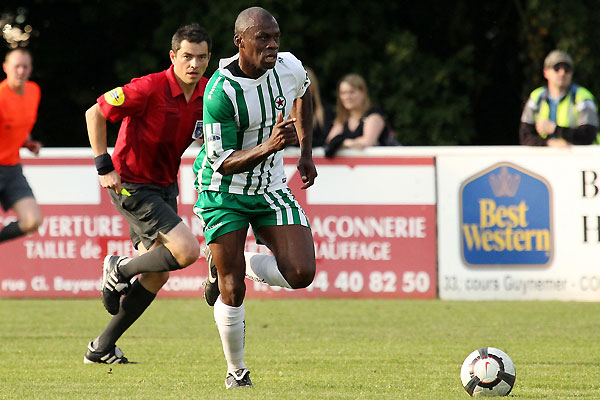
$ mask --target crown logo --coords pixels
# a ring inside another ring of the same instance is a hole
[[[502,167],[500,171],[497,175],[490,174],[489,181],[493,192],[496,197],[503,197],[501,196],[511,197],[515,196],[516,193],[520,184],[520,176],[517,174],[511,175],[508,171],[507,167]]]

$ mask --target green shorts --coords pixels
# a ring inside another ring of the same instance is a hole
[[[236,230],[246,228],[250,225],[255,230],[263,226],[292,225],[299,225],[310,227],[307,217],[303,210],[288,188],[259,195],[243,195],[211,191],[201,191],[194,207],[194,212],[203,222],[205,239],[207,243],[212,242],[215,238]]]

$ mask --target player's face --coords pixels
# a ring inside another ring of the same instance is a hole
[[[204,41],[200,43],[193,43],[183,40],[180,48],[175,54],[171,49],[170,54],[171,60],[174,67],[175,74],[185,85],[195,85],[203,75],[208,65],[210,59],[210,55],[207,43]]]
[[[269,69],[272,69],[275,65],[277,58],[280,41],[280,32],[278,24],[273,18],[266,17],[259,20],[256,25],[248,29],[242,36],[242,47],[240,47],[240,53],[249,64],[253,66],[256,70],[264,72]]]
[[[351,85],[347,82],[341,82],[339,88],[339,94],[340,100],[343,106],[348,110],[352,110],[361,109],[364,103],[366,95],[363,91],[358,89]]]
[[[32,61],[30,56],[28,53],[20,51],[13,51],[8,58],[3,64],[3,69],[6,74],[9,87],[14,88],[23,88],[31,75],[32,69]]]

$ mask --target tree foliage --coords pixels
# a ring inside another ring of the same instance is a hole
[[[542,58],[555,47],[571,52],[576,64],[576,82],[600,94],[600,82],[594,79],[600,44],[595,40],[600,30],[592,12],[594,1],[565,2],[554,0],[515,0],[508,2],[477,2],[469,0],[442,2],[436,0],[381,2],[302,0],[257,0],[254,4],[266,8],[278,19],[282,33],[281,51],[290,51],[316,71],[324,100],[335,104],[337,81],[349,72],[359,73],[367,79],[372,100],[386,112],[400,142],[406,145],[516,144],[520,112],[529,91],[544,83],[541,71]],[[93,0],[9,0],[0,5],[3,20],[20,12],[35,31],[28,44],[35,57],[33,78],[42,86],[43,96],[35,135],[50,146],[88,146],[83,114],[99,95],[135,77],[168,68],[170,39],[176,28],[186,23],[199,22],[207,28],[213,39],[213,50],[207,76],[216,69],[220,58],[231,56],[237,51],[232,41],[234,19],[249,3],[241,0],[222,2],[192,2],[180,0],[131,0],[124,2]],[[111,131],[113,141],[116,133],[114,126]]]

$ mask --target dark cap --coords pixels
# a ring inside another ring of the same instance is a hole
[[[551,68],[558,64],[563,63],[567,64],[572,68],[574,67],[572,58],[566,52],[559,50],[552,50],[546,57],[544,61],[544,68]]]

